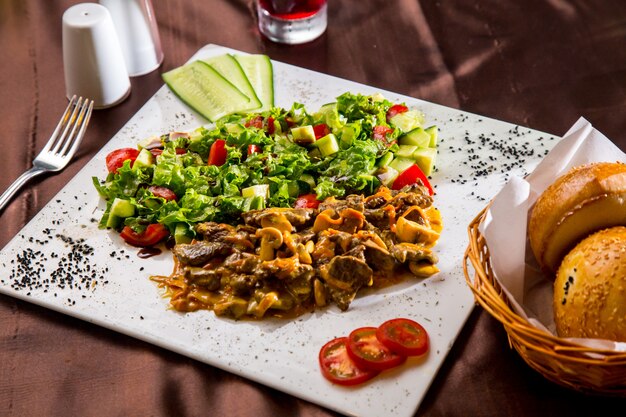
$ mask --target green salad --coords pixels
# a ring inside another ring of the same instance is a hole
[[[243,212],[268,207],[312,207],[328,197],[340,198],[349,194],[373,194],[381,185],[397,188],[420,180],[431,189],[427,179],[433,168],[436,153],[437,127],[424,128],[424,114],[403,104],[395,104],[379,95],[370,96],[346,93],[311,114],[302,104],[296,103],[289,109],[274,107],[262,113],[236,114],[222,118],[209,127],[200,127],[190,132],[174,132],[144,140],[135,147],[118,149],[110,153],[106,159],[108,174],[105,179],[94,177],[93,182],[99,193],[108,202],[99,226],[118,230],[129,243],[139,246],[151,245],[171,234],[177,243],[190,241],[195,235],[195,224],[208,221],[236,224]]]

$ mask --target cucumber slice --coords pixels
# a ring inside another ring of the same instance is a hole
[[[256,95],[262,104],[258,112],[269,110],[274,104],[273,66],[268,56],[257,54],[255,55],[234,55],[234,57],[240,65],[242,69],[255,91]]]
[[[413,158],[397,157],[389,164],[389,168],[390,167],[401,173],[402,172],[415,163],[415,161]]]
[[[416,110],[409,110],[403,113],[399,113],[389,119],[390,124],[398,128],[403,132],[408,132],[416,128],[421,126],[424,121],[424,114]]]
[[[265,200],[269,195],[269,184],[260,184],[259,185],[255,185],[242,189],[242,197],[248,198],[251,197],[261,197]]]
[[[387,152],[378,160],[377,165],[379,167],[383,168],[388,166],[390,162],[394,159],[394,154],[391,152]]]
[[[419,147],[415,145],[401,144],[398,146],[398,150],[394,154],[398,157],[412,158],[413,154],[418,148]]]
[[[334,134],[331,133],[319,139],[315,143],[315,145],[319,150],[322,156],[325,157],[333,154],[339,151],[339,146],[336,138]]]
[[[429,134],[430,136],[430,141],[428,147],[435,148],[437,147],[438,141],[438,130],[437,126],[433,125],[425,129],[425,132]]]
[[[420,148],[415,151],[413,155],[415,162],[420,168],[426,176],[431,176],[436,160],[437,151],[436,148]]]
[[[413,145],[421,148],[429,146],[431,139],[430,134],[420,127],[416,127],[408,132],[401,136],[398,141],[400,145]]]
[[[249,106],[238,110],[242,111],[249,111],[258,109],[263,105],[257,96],[254,89],[237,60],[231,54],[225,54],[205,59],[203,61],[207,63],[212,67],[244,94],[250,98]]]
[[[214,122],[227,115],[237,112],[241,109],[249,106],[250,99],[216,71],[213,67],[202,61],[195,61],[189,64],[176,68],[162,75],[165,82],[180,99],[207,119]]]
[[[115,198],[111,205],[106,223],[106,228],[117,228],[122,222],[124,218],[133,216],[135,213],[135,206],[128,200],[121,199],[119,198]]]
[[[178,223],[175,227],[174,238],[176,244],[186,244],[191,243],[193,237],[193,232],[186,223]]]
[[[133,169],[137,169],[143,167],[148,167],[154,165],[154,157],[151,152],[147,148],[142,148],[137,157],[133,163]]]
[[[309,125],[304,125],[306,126],[302,126],[291,128],[291,133],[293,137],[295,143],[302,145],[310,144],[315,142],[316,138],[315,133],[313,126]]]

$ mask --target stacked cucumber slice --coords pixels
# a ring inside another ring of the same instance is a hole
[[[226,54],[192,62],[167,72],[162,75],[165,82],[169,87],[181,100],[208,120],[214,122],[223,117],[231,114],[254,111],[258,112],[270,109],[274,104],[273,79],[273,70],[271,60],[265,55],[237,55]]]
[[[423,120],[423,116],[421,112],[414,110],[410,110],[406,112],[397,114],[389,120],[390,124],[398,128],[403,132],[398,139],[398,149],[393,153],[393,157],[389,157],[385,160],[379,161],[379,166],[387,166],[395,170],[399,173],[403,172],[406,168],[415,163],[419,166],[426,176],[431,176],[436,160],[438,136],[438,130],[436,126],[432,126],[425,128],[422,126]]]

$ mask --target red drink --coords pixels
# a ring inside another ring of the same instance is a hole
[[[271,15],[278,18],[290,20],[306,18],[316,14],[326,4],[326,0],[259,0],[259,6],[265,10]]]
[[[272,41],[289,44],[297,44],[311,41],[317,38],[326,30],[327,22],[327,0],[258,0],[257,9],[260,32]]]

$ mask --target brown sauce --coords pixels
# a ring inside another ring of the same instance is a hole
[[[162,253],[161,249],[153,247],[147,247],[139,250],[137,254],[138,257],[144,259],[159,255]]]

